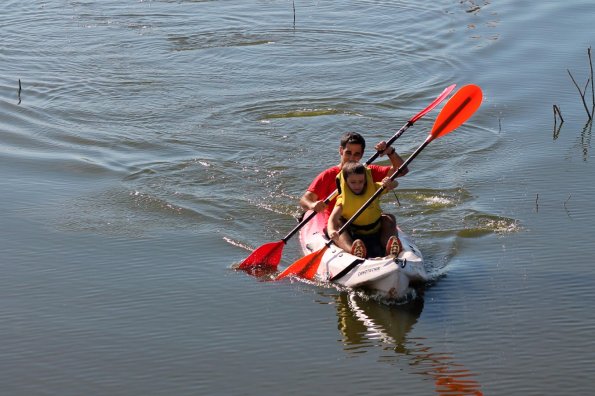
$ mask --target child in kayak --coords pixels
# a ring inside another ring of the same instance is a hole
[[[328,219],[327,230],[329,236],[337,246],[354,255],[363,258],[367,258],[366,244],[375,256],[385,255],[378,246],[382,247],[386,246],[386,255],[392,255],[397,256],[400,250],[399,239],[395,236],[396,227],[387,233],[381,225],[381,219],[382,213],[378,198],[373,201],[350,225],[347,231],[339,235],[338,231],[363,205],[380,187],[384,187],[386,192],[397,187],[398,183],[386,176],[379,184],[373,181],[371,171],[359,162],[347,162],[337,177],[337,182],[340,193],[336,200],[335,205]]]

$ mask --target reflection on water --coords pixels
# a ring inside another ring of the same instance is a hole
[[[476,375],[457,362],[451,354],[432,350],[427,339],[407,337],[409,333],[417,322],[423,309],[423,299],[419,298],[405,304],[389,306],[359,297],[353,293],[341,293],[335,296],[337,311],[338,325],[345,351],[350,354],[362,353],[373,347],[379,347],[386,351],[392,351],[399,360],[405,357],[410,366],[414,369],[414,373],[433,378],[437,395],[482,395],[481,386],[474,377]],[[384,357],[382,362],[391,364],[396,363],[389,357]]]
[[[575,145],[582,154],[582,161],[587,162],[589,158],[589,150],[591,146],[591,139],[593,123],[592,120],[588,120],[586,124],[583,127]],[[555,118],[554,123],[553,136],[553,140],[556,141],[560,136],[561,131],[564,124],[562,120],[558,125],[557,118]],[[572,154],[574,156],[574,149]]]
[[[582,150],[582,155],[583,161],[587,161],[589,157],[589,149],[591,145],[592,122],[590,119],[589,122],[585,126],[582,131],[580,138],[580,146]]]

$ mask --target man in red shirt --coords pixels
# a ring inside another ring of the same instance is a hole
[[[334,208],[335,200],[333,200],[327,205],[323,202],[327,197],[337,189],[336,178],[345,163],[351,161],[360,161],[363,157],[365,146],[365,140],[359,133],[353,132],[347,132],[342,136],[339,147],[340,161],[339,165],[327,169],[319,174],[312,182],[300,200],[300,204],[304,210],[312,210],[318,213],[325,211],[328,217]],[[374,182],[381,182],[385,177],[390,176],[405,162],[398,154],[393,147],[387,147],[386,142],[381,140],[375,147],[376,151],[381,151],[381,156],[387,155],[391,163],[391,166],[384,166],[371,164],[367,166],[371,171]],[[396,230],[396,220],[394,216],[390,214],[382,214],[381,219],[380,244],[386,244],[391,236],[395,234]],[[405,169],[400,173],[400,177],[404,175],[409,171]]]

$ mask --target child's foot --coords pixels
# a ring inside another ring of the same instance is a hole
[[[400,240],[395,236],[391,236],[388,241],[386,248],[386,255],[388,256],[390,255],[394,257],[397,257],[402,249],[402,246]]]
[[[352,255],[362,258],[366,258],[366,249],[365,245],[361,239],[358,239],[353,242],[351,252]]]

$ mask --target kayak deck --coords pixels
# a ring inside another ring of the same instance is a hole
[[[403,248],[397,257],[389,256],[363,259],[355,256],[334,245],[330,246],[324,254],[316,274],[316,279],[323,282],[329,282],[351,288],[365,288],[381,294],[382,297],[393,299],[402,299],[410,292],[410,284],[426,282],[428,278],[424,266],[422,254],[410,237],[399,229],[398,235]],[[300,230],[300,243],[302,250],[305,255],[320,249],[329,241],[324,233],[324,228],[327,222],[327,216],[323,213],[319,213]]]

